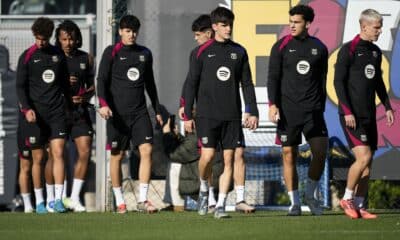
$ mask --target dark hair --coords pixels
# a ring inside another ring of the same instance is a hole
[[[299,4],[290,9],[289,14],[290,16],[297,15],[302,15],[304,20],[307,22],[313,22],[315,14],[314,15],[314,10],[310,6],[306,5]]]
[[[202,14],[204,15],[201,15],[196,19],[193,21],[192,26],[192,31],[195,32],[202,32],[208,29],[211,29],[211,20],[210,15],[206,14]]]
[[[125,15],[127,16],[122,17],[119,23],[119,29],[123,29],[126,28],[130,29],[135,32],[136,32],[140,29],[140,25],[141,25],[139,20],[136,16],[130,15]]]
[[[230,25],[232,25],[234,20],[234,15],[232,11],[224,7],[218,7],[212,11],[210,15],[212,24],[220,23],[224,23]]]
[[[41,36],[47,39],[50,39],[52,35],[54,29],[54,25],[53,21],[46,17],[40,17],[36,19],[31,27],[32,32],[34,36]]]
[[[81,32],[79,28],[73,21],[69,20],[66,20],[61,23],[60,23],[56,29],[55,34],[55,39],[56,37],[55,44],[56,46],[61,48],[61,44],[59,41],[60,32],[63,31],[65,31],[68,35],[72,36],[71,37],[74,41],[74,48],[78,48],[82,47],[82,36]]]

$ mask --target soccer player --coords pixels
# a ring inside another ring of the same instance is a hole
[[[382,59],[382,52],[373,42],[377,41],[382,31],[382,25],[383,21],[382,17],[376,10],[370,9],[366,9],[361,14],[359,19],[360,29],[360,33],[352,40],[344,44],[338,54],[335,70],[334,84],[339,102],[339,110],[340,122],[349,145],[355,156],[355,161],[349,169],[345,193],[340,203],[346,215],[352,218],[357,218],[372,219],[378,216],[368,212],[365,208],[364,201],[368,188],[368,184],[372,159],[377,146],[377,131],[376,116],[375,93],[377,94],[385,108],[386,112],[387,125],[391,127],[394,121],[394,116],[384,84],[382,77],[382,71],[381,67]]]
[[[304,5],[297,5],[289,10],[289,20],[290,34],[277,41],[272,47],[270,55],[267,86],[269,102],[269,120],[277,124],[277,134],[276,143],[282,145],[283,173],[285,183],[291,203],[288,213],[289,217],[301,215],[301,207],[298,189],[298,176],[296,166],[296,159],[298,155],[298,146],[301,142],[302,132],[311,148],[312,158],[308,172],[305,200],[310,209],[312,214],[317,215],[323,214],[319,203],[313,196],[323,171],[327,148],[327,130],[323,114],[325,106],[326,94],[326,81],[328,57],[327,47],[318,39],[309,35],[308,30],[314,18],[314,12],[311,7]]]
[[[185,102],[184,110],[185,114],[185,131],[193,132],[194,124],[192,117],[193,103],[196,98],[196,127],[198,138],[202,145],[199,166],[200,185],[199,202],[199,215],[205,215],[208,210],[208,194],[209,188],[207,179],[212,175],[211,162],[215,154],[216,146],[220,143],[223,150],[225,167],[223,173],[220,177],[218,200],[214,217],[219,218],[230,217],[225,212],[225,202],[232,175],[232,164],[235,148],[241,146],[244,138],[241,123],[241,104],[239,90],[239,84],[241,84],[246,105],[252,115],[248,120],[249,127],[255,129],[258,125],[258,115],[254,87],[251,77],[247,54],[244,48],[230,39],[234,20],[234,15],[230,10],[223,7],[219,7],[211,12],[212,27],[215,34],[214,38],[196,48],[191,56],[189,71],[184,90]]]
[[[40,165],[44,155],[44,146],[49,140],[50,151],[53,157],[53,172],[55,179],[55,201],[54,210],[57,212],[65,212],[66,210],[61,200],[63,188],[64,174],[64,163],[63,154],[66,134],[65,115],[65,109],[70,105],[68,101],[67,80],[66,73],[64,67],[66,63],[62,53],[56,48],[48,43],[54,28],[54,22],[47,18],[41,17],[36,19],[31,28],[35,39],[35,44],[28,49],[20,56],[17,69],[17,93],[20,105],[21,112],[24,113],[27,122],[33,124],[38,128],[38,132],[36,136],[29,139],[32,152],[33,166],[33,172],[39,171],[40,174],[33,173],[34,177],[34,185],[35,189],[41,189],[41,167]]]
[[[110,172],[114,195],[116,199],[117,213],[126,213],[126,205],[122,195],[121,184],[121,161],[124,155],[124,151],[128,149],[130,139],[134,146],[138,146],[140,156],[139,179],[140,184],[138,210],[144,212],[153,213],[157,210],[147,198],[147,194],[149,186],[152,160],[151,159],[153,136],[153,128],[147,111],[145,95],[145,89],[149,96],[156,115],[156,123],[162,125],[162,120],[159,108],[159,104],[152,66],[153,61],[151,51],[147,48],[136,43],[137,38],[140,26],[140,22],[138,18],[132,15],[126,15],[120,20],[119,27],[120,42],[112,46],[107,47],[104,51],[99,68],[97,91],[100,105],[99,113],[103,118],[107,120],[107,148],[111,150],[110,167]]]
[[[255,211],[255,207],[248,205],[245,201],[245,173],[244,148],[244,138],[242,142],[243,146],[237,147],[234,154],[234,160],[233,177],[235,186],[236,194],[236,210],[242,212],[247,213],[251,213]],[[194,36],[194,38],[199,46],[203,44],[212,38],[214,38],[214,33],[212,29],[210,15],[204,14],[195,19],[192,25],[192,29]],[[208,180],[209,184],[209,188],[208,211],[211,212],[215,209],[216,202],[214,195],[214,189],[211,184],[212,176]],[[180,102],[179,115],[182,121],[184,118],[184,93],[182,90],[182,96]],[[247,123],[247,119],[251,116],[247,113],[245,113],[244,118],[244,122]],[[186,80],[183,89],[184,90],[186,84]],[[191,54],[195,54],[193,50]]]
[[[82,45],[82,35],[80,29],[73,21],[66,20],[60,24],[56,30],[56,40],[55,45],[63,51],[66,57],[69,77],[70,89],[70,94],[72,97],[73,107],[71,111],[67,113],[67,117],[68,133],[73,140],[77,148],[78,158],[75,164],[74,171],[74,177],[72,187],[71,197],[63,200],[66,206],[76,212],[83,212],[87,209],[81,204],[79,196],[84,182],[90,155],[93,130],[88,108],[90,99],[94,94],[95,89],[94,84],[93,57],[86,52],[79,49]]]

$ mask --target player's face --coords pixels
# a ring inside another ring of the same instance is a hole
[[[366,41],[377,41],[379,37],[382,32],[382,22],[378,20],[374,20],[376,21],[368,21],[370,22],[365,21],[362,23],[361,28],[362,33]]]
[[[121,38],[122,43],[125,45],[132,45],[136,43],[136,41],[138,33],[132,30],[133,29],[126,28],[122,28],[124,29],[119,29],[119,34]]]
[[[208,30],[204,31],[197,31],[192,34],[194,34],[194,38],[198,45],[201,45],[208,41],[211,37],[211,30]]]
[[[302,15],[296,15],[298,14],[291,16],[290,15],[289,20],[290,34],[294,37],[296,37],[302,35],[307,32],[308,29],[310,25],[310,23],[305,21]]]
[[[231,39],[232,25],[230,24],[220,22],[212,24],[212,27],[215,33],[215,39],[218,41],[225,41]]]
[[[49,39],[46,38],[40,35],[36,35],[35,38],[35,44],[39,49],[43,48],[47,46],[49,42]]]
[[[66,55],[69,55],[71,52],[75,47],[75,41],[72,37],[71,35],[66,32],[62,30],[61,30],[59,35],[59,39],[58,39],[61,45],[62,50],[63,50]]]

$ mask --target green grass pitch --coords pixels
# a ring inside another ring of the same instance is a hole
[[[38,239],[42,240],[49,239],[55,240],[68,239],[72,240],[85,239],[107,240],[122,239],[134,240],[139,239],[184,239],[188,240],[197,239],[225,239],[229,240],[238,239],[242,240],[263,239],[288,239],[292,240],[311,239],[335,240],[356,239],[364,240],[371,239],[400,239],[400,212],[381,212],[378,219],[372,220],[352,220],[337,212],[327,212],[322,216],[312,216],[307,213],[300,217],[287,217],[286,212],[272,211],[259,211],[254,214],[248,215],[237,213],[231,213],[232,218],[216,220],[212,215],[200,216],[195,212],[186,212],[182,213],[164,212],[150,215],[133,212],[123,215],[113,213],[51,214],[44,215],[17,213],[0,213],[0,240],[15,240],[19,239],[28,240]]]

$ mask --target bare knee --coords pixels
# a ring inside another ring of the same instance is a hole
[[[286,164],[294,164],[295,161],[297,156],[297,151],[295,149],[288,147],[284,147],[282,150],[283,162]]]

